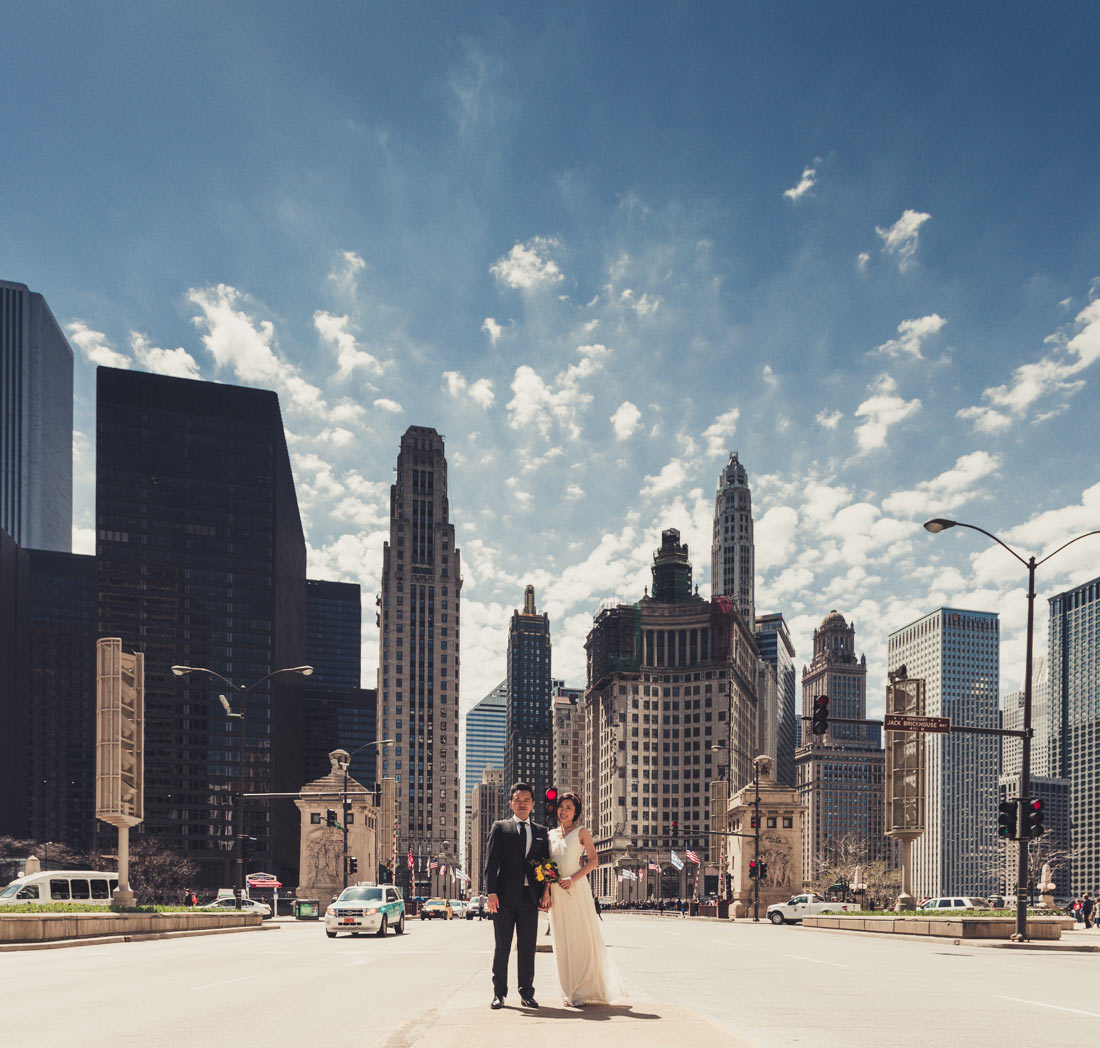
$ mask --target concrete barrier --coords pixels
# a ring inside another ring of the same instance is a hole
[[[208,931],[261,926],[263,917],[254,913],[184,912],[175,913],[40,913],[0,914],[0,943],[27,943],[105,937],[153,935],[183,932]]]
[[[1015,919],[1011,917],[931,917],[927,918],[905,917],[847,917],[831,915],[804,918],[803,923],[806,927],[846,931],[877,932],[893,934],[934,936],[961,939],[1010,939],[1015,931]],[[1059,940],[1066,920],[1060,917],[1029,917],[1027,924],[1027,938],[1034,940]]]

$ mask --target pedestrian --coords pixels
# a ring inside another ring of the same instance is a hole
[[[602,917],[601,906],[600,901],[598,895],[593,894],[593,898],[596,912],[598,917],[602,922]]]
[[[1094,901],[1088,893],[1086,892],[1082,900],[1082,912],[1085,929],[1090,929],[1092,926],[1091,916],[1094,908]]]
[[[1082,899],[1076,898],[1072,906],[1072,914],[1076,923],[1080,923],[1082,920]]]

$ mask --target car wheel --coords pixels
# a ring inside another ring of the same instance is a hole
[[[327,937],[331,938],[335,938],[337,934],[335,931],[330,931],[326,930],[326,933]]]
[[[387,917],[384,913],[383,915],[381,923],[376,933],[375,933],[377,937],[385,937],[387,930]]]
[[[404,930],[405,918],[404,914],[402,914],[394,928],[395,934],[403,934]]]
[[[770,921],[776,926],[783,925],[785,921],[783,914],[778,911],[773,911],[769,916]]]

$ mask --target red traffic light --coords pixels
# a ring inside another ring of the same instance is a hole
[[[558,797],[558,792],[555,788],[551,787],[546,789],[545,794],[545,799],[548,801],[556,801]]]

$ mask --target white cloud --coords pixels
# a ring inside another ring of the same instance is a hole
[[[573,439],[580,436],[581,430],[577,420],[578,412],[592,401],[593,395],[580,384],[602,369],[610,350],[602,344],[580,345],[576,351],[582,356],[579,363],[569,365],[557,375],[552,384],[547,384],[531,366],[522,365],[516,369],[512,383],[513,399],[508,403],[509,425],[514,429],[524,429],[534,425],[543,437],[548,437],[555,422]]]
[[[952,468],[927,481],[917,484],[915,488],[896,492],[884,499],[882,505],[889,512],[911,517],[928,515],[939,511],[948,511],[982,493],[978,486],[980,482],[996,473],[1001,464],[1000,456],[979,450],[959,457]]]
[[[917,398],[907,401],[896,394],[896,381],[890,376],[884,373],[869,387],[873,394],[857,407],[854,414],[865,419],[856,429],[856,437],[861,453],[883,447],[890,427],[912,416],[921,409],[921,401]]]
[[[104,333],[90,329],[81,320],[74,320],[65,326],[69,339],[76,344],[86,358],[93,364],[123,369],[131,369],[131,359],[111,347]]]
[[[641,412],[631,401],[623,401],[610,418],[616,437],[620,441],[628,439],[636,430],[641,419]]]
[[[133,354],[138,361],[147,371],[169,376],[192,379],[201,379],[198,364],[188,351],[182,348],[170,350],[153,346],[145,336],[137,332],[130,332],[130,343]]]
[[[365,422],[365,408],[359,404],[345,398],[335,404],[328,413],[328,420],[335,424],[350,424],[359,425]]]
[[[80,555],[95,555],[96,536],[94,528],[79,527],[74,524],[72,528],[72,553]]]
[[[765,572],[784,563],[789,559],[794,547],[793,541],[797,533],[798,513],[793,508],[786,506],[776,506],[768,510],[754,525],[753,534],[755,550],[755,565],[758,572]]]
[[[342,427],[327,427],[318,434],[316,440],[329,443],[337,447],[345,447],[352,443],[354,439],[354,434],[350,431]]]
[[[643,293],[640,298],[636,298],[633,291],[628,288],[622,291],[620,295],[620,302],[628,306],[639,316],[649,316],[656,312],[663,300],[660,296],[651,299],[647,293]]]
[[[328,275],[328,279],[333,282],[340,294],[346,298],[352,297],[357,289],[357,275],[365,269],[366,263],[360,255],[353,251],[343,251],[339,257],[333,269]]]
[[[703,438],[707,441],[706,454],[712,458],[724,455],[727,450],[726,443],[726,438],[732,436],[735,431],[740,412],[736,407],[718,416],[714,421],[703,433]]]
[[[815,420],[824,428],[832,430],[836,428],[843,417],[843,413],[838,410],[830,412],[825,408],[815,416]]]
[[[335,376],[336,381],[348,379],[357,368],[368,374],[380,374],[384,369],[384,365],[370,353],[358,348],[357,340],[350,330],[350,318],[346,315],[335,315],[323,310],[316,310],[313,316],[314,326],[323,339],[336,349],[338,367]]]
[[[1010,383],[985,389],[981,397],[986,403],[958,411],[958,417],[971,420],[977,430],[989,433],[1003,431],[1025,416],[1032,405],[1042,398],[1053,396],[1068,397],[1085,386],[1085,379],[1077,377],[1100,358],[1100,297],[1089,303],[1076,317],[1074,323],[1076,330],[1068,338],[1066,332],[1058,332],[1046,339],[1054,351],[1035,362],[1022,365],[1015,369]]]
[[[517,242],[507,255],[497,260],[490,268],[490,272],[506,285],[516,289],[529,290],[560,282],[564,277],[553,258],[544,257],[551,249],[561,247],[557,239],[537,236],[524,243]]]
[[[793,201],[797,202],[810,192],[816,182],[816,171],[814,167],[808,166],[804,170],[800,180],[795,186],[784,191],[783,196]]]
[[[777,388],[778,384],[778,378],[769,364],[765,364],[762,369],[762,379],[767,385],[773,389]]]
[[[325,405],[320,390],[302,378],[298,367],[280,358],[275,351],[276,336],[274,326],[270,320],[254,321],[243,308],[244,297],[237,289],[225,284],[189,289],[186,298],[201,310],[201,315],[191,319],[198,329],[207,328],[201,339],[218,366],[231,368],[236,376],[247,384],[269,385],[288,395],[293,406],[313,413],[324,413]]]
[[[487,317],[482,321],[481,330],[489,334],[490,340],[493,345],[496,345],[503,333],[503,328],[493,317]]]
[[[870,254],[867,252],[860,252],[857,257],[857,268],[860,272],[865,271],[870,260]]]
[[[522,482],[519,478],[514,476],[506,479],[505,484],[509,491],[511,500],[518,506],[523,509],[529,507],[533,501],[533,495],[528,491],[520,486]]]
[[[912,263],[918,244],[920,227],[931,218],[931,214],[918,212],[907,208],[895,224],[888,228],[876,226],[876,232],[883,241],[883,251],[898,258],[899,269],[903,271],[909,268]]]
[[[400,413],[404,410],[401,404],[396,401],[389,398],[378,398],[373,401],[374,406],[379,410],[391,413]]]
[[[935,313],[919,318],[904,320],[897,327],[899,337],[888,341],[876,347],[877,351],[894,356],[907,355],[915,359],[922,359],[921,344],[928,337],[938,332],[946,324],[946,320]]]
[[[580,499],[586,495],[584,491],[577,483],[572,483],[566,488],[565,495],[565,499],[572,501]]]
[[[645,476],[641,495],[648,497],[654,497],[672,492],[682,487],[688,478],[688,471],[683,459],[675,458],[667,463],[658,474]]]
[[[444,387],[451,396],[460,399],[465,396],[484,409],[488,409],[494,401],[495,395],[491,379],[481,378],[469,384],[460,371],[447,371],[443,373]]]

